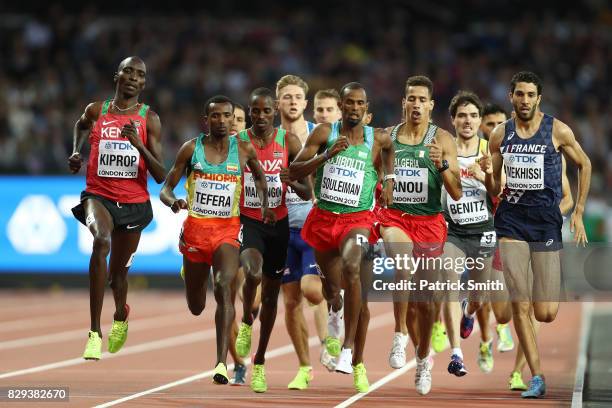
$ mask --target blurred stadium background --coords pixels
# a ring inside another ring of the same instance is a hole
[[[542,109],[570,125],[594,165],[591,189],[585,216],[590,242],[612,240],[612,117],[610,64],[612,48],[612,12],[606,0],[590,0],[561,6],[554,2],[499,1],[472,0],[463,2],[441,2],[435,5],[405,1],[377,1],[368,8],[342,2],[296,1],[289,6],[277,1],[248,4],[226,2],[199,8],[194,5],[181,8],[171,3],[156,6],[151,3],[86,3],[77,7],[13,3],[0,5],[0,192],[0,277],[7,284],[24,285],[22,277],[35,273],[29,284],[45,282],[40,272],[71,273],[79,284],[85,284],[91,241],[89,234],[69,213],[84,185],[84,174],[69,176],[66,162],[71,149],[73,125],[88,102],[113,96],[112,77],[119,62],[128,55],[140,55],[148,67],[147,88],[141,98],[160,114],[165,158],[168,169],[181,143],[199,134],[204,101],[213,94],[223,93],[246,105],[248,92],[259,85],[273,88],[277,79],[288,72],[302,76],[311,87],[307,118],[311,118],[313,92],[356,80],[366,84],[376,127],[399,123],[405,78],[413,74],[426,74],[434,80],[435,122],[451,130],[447,106],[458,89],[472,89],[485,101],[497,103],[510,111],[507,95],[511,74],[524,68],[538,73],[544,80]],[[158,186],[150,182],[156,221],[144,232],[133,274],[176,274],[180,264],[176,243],[180,219],[157,202]],[[570,166],[569,173],[574,195],[576,191],[576,170]]]

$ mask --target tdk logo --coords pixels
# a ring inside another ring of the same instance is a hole
[[[332,174],[336,174],[340,176],[347,177],[355,178],[358,176],[357,175],[356,171],[348,169],[346,169],[338,167],[331,166],[328,171]]]
[[[133,150],[133,146],[129,143],[123,142],[106,142],[104,147],[108,150],[112,149],[115,150]]]
[[[280,182],[280,179],[278,175],[272,175],[268,174],[267,173],[266,178],[267,183],[276,183]]]
[[[473,189],[469,190],[464,190],[463,193],[465,197],[479,197],[480,195],[480,191],[477,189]]]
[[[202,182],[201,184],[202,188],[208,188],[212,190],[220,190],[229,191],[229,185],[224,183],[218,183],[209,181],[207,182]]]
[[[416,169],[410,168],[406,169],[400,168],[395,170],[396,175],[400,176],[411,177],[420,177],[422,169]]]
[[[514,157],[516,162],[519,163],[536,163],[536,157],[532,155],[516,155],[512,157]]]

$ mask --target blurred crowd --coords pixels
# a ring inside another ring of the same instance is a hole
[[[227,11],[221,14],[194,11],[190,13],[154,13],[132,16],[121,13],[103,13],[91,6],[75,12],[55,5],[42,12],[5,12],[0,17],[0,173],[35,174],[67,173],[66,159],[71,150],[72,128],[88,102],[113,96],[113,75],[119,62],[128,55],[140,55],[146,62],[148,71],[147,88],[141,98],[160,114],[165,158],[169,165],[181,144],[199,133],[203,103],[209,97],[220,92],[245,105],[249,91],[258,86],[274,87],[277,78],[288,73],[300,75],[311,85],[311,98],[318,89],[336,87],[356,79],[368,88],[374,126],[386,126],[400,121],[404,82],[409,75],[426,74],[434,81],[435,121],[450,130],[447,106],[457,89],[473,89],[484,101],[496,102],[510,110],[507,96],[509,81],[514,72],[527,69],[538,73],[544,81],[542,109],[569,124],[593,163],[592,199],[609,202],[612,186],[612,107],[610,100],[612,81],[609,72],[612,48],[612,12],[605,8],[606,3],[593,0],[575,6],[575,10],[533,12],[510,1],[503,1],[495,14],[475,13],[470,20],[461,19],[457,7],[418,9],[402,6],[355,9],[304,7],[288,13],[272,12],[267,16]],[[483,0],[472,0],[465,3],[478,9],[491,7]],[[313,103],[309,105],[307,117],[311,117]]]

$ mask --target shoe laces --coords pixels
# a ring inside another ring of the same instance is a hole
[[[405,354],[403,343],[401,340],[400,336],[396,335],[393,340],[392,349],[392,354]]]
[[[356,376],[358,376],[365,375],[366,371],[364,364],[361,363],[353,367],[354,372]]]
[[[538,376],[533,376],[530,382],[529,390],[531,391],[536,389],[540,387],[543,383],[543,382],[542,378]]]
[[[127,322],[123,322],[117,321],[112,326],[110,335],[112,335],[123,336],[126,332],[128,327],[126,323]]]
[[[491,351],[491,343],[480,343],[480,352],[481,356],[486,357],[492,354]]]
[[[264,369],[263,365],[254,365],[253,368],[253,377],[255,377],[260,376],[264,374]]]

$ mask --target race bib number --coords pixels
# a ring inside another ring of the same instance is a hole
[[[544,189],[544,154],[529,154],[503,153],[506,176],[506,186],[511,189],[528,190],[540,190]]]
[[[295,192],[291,186],[287,186],[287,190],[285,196],[285,202],[287,205],[300,204],[307,202],[305,201],[299,197],[297,193]]]
[[[138,174],[138,167],[140,155],[139,151],[128,141],[110,140],[101,140],[99,144],[98,165],[97,175],[101,177],[130,178],[137,178]]]
[[[280,206],[282,202],[282,184],[279,173],[273,174],[266,173],[265,175],[267,183],[268,205],[269,208],[275,208]],[[245,171],[244,206],[248,208],[261,208],[261,203],[257,191],[252,173],[246,173]]]
[[[196,213],[202,215],[225,218],[231,217],[235,198],[236,182],[218,180],[208,180],[200,178],[195,181],[195,193],[191,210]]]
[[[330,163],[326,163],[323,170],[323,176],[321,181],[320,198],[327,201],[358,208],[365,171],[359,170],[349,167]]]
[[[489,214],[486,199],[486,191],[474,188],[475,189],[464,189],[462,196],[458,201],[453,200],[451,196],[447,194],[447,204],[448,212],[452,220],[457,224],[464,225],[484,222],[488,220]]]
[[[495,247],[496,243],[496,232],[494,231],[483,232],[480,243],[481,248],[482,247]]]
[[[420,204],[428,202],[428,168],[404,167],[396,167],[395,169],[396,179],[393,191],[394,203],[403,204]]]

